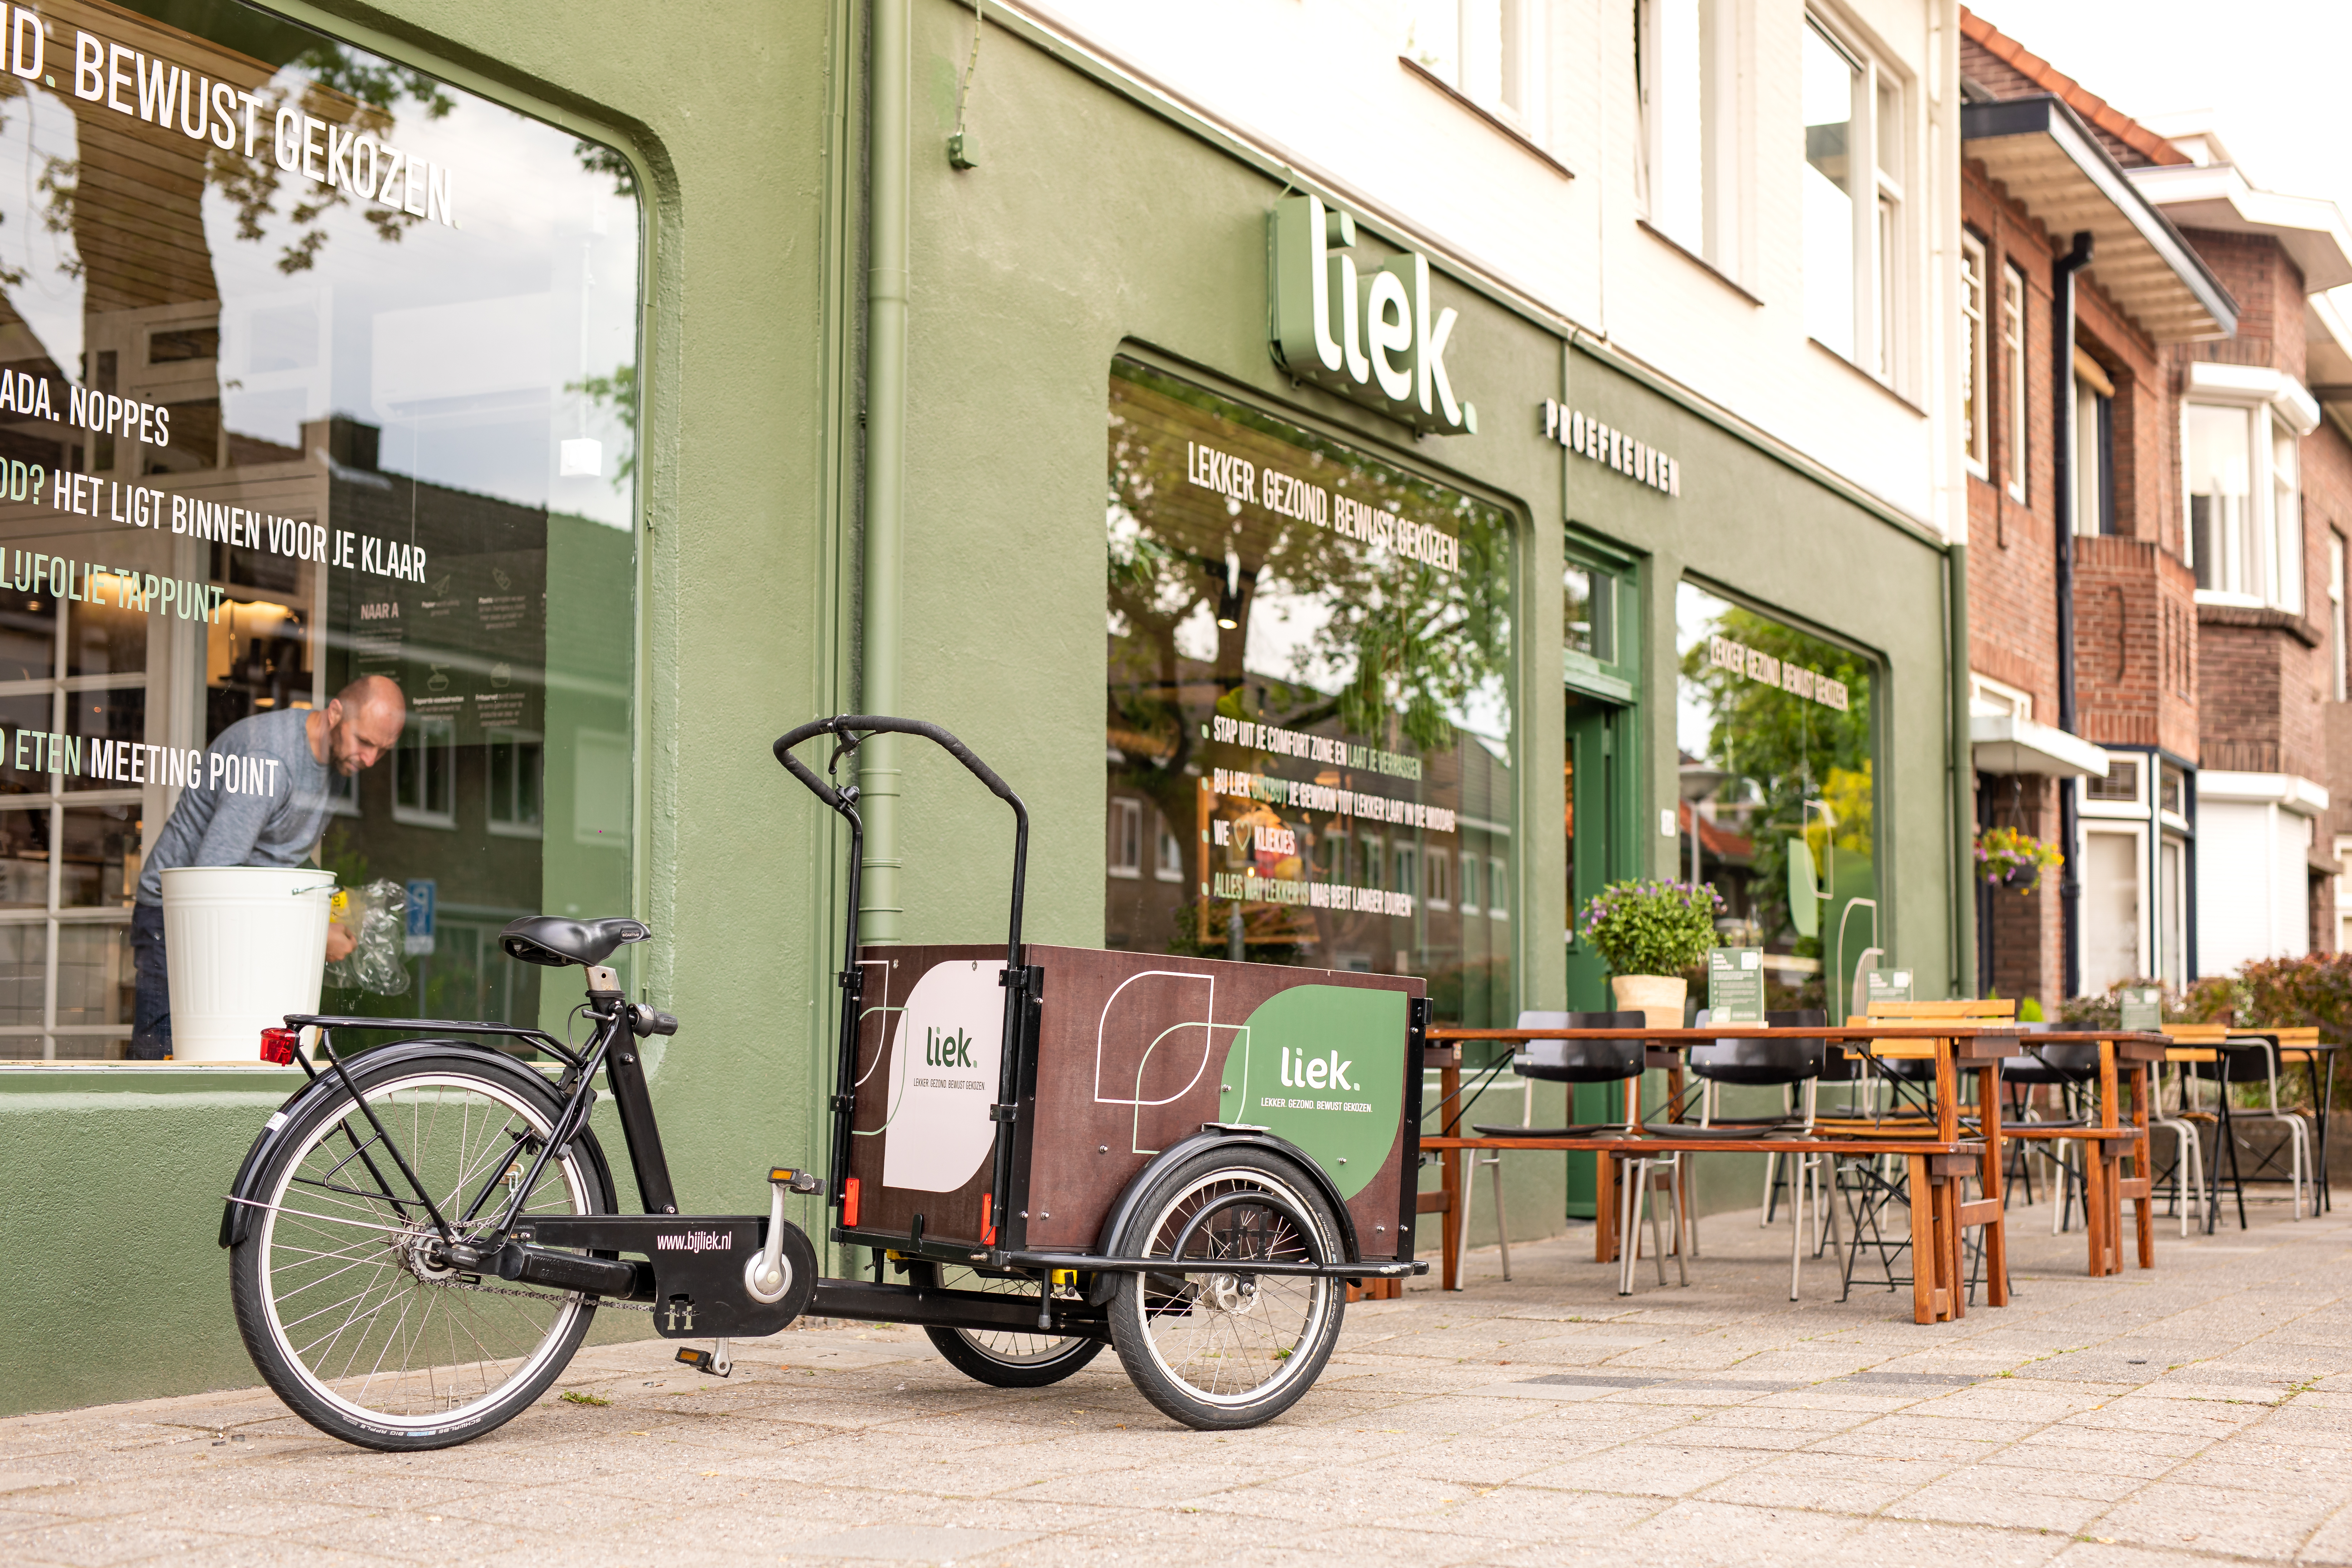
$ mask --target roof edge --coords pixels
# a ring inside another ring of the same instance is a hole
[[[2159,165],[2184,164],[2193,161],[2163,138],[2093,92],[1965,5],[1959,9],[1959,26],[1964,35],[2066,103],[2080,118],[2111,134]]]
[[[2142,237],[2213,318],[2225,336],[2235,334],[2239,314],[2237,302],[2179,230],[2113,159],[2069,106],[2054,94],[1961,106],[1961,139],[1964,154],[1969,142],[2045,133]]]

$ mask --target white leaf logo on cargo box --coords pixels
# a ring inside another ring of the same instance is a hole
[[[883,1182],[888,1187],[931,1192],[954,1192],[969,1183],[992,1151],[994,1129],[988,1109],[997,1098],[1004,993],[998,980],[1001,964],[953,962],[935,966],[919,979],[898,1016],[890,1068],[893,1110],[885,1138]]]

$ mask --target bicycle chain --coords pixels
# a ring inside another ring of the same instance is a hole
[[[551,1302],[583,1301],[588,1300],[578,1292],[556,1296],[500,1287],[491,1287],[481,1283],[467,1284],[459,1280],[432,1282],[438,1288],[467,1290],[518,1299]],[[656,1308],[655,1304],[628,1301],[610,1297],[598,1297],[591,1306],[653,1313]]]

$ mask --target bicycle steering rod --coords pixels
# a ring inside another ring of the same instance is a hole
[[[954,735],[942,727],[923,721],[877,715],[838,715],[804,723],[780,737],[772,748],[779,763],[829,807],[850,821],[854,838],[862,839],[862,823],[855,811],[857,791],[839,789],[822,778],[792,753],[798,745],[818,735],[838,735],[851,751],[871,733],[906,733],[933,742],[962,765],[992,793],[1011,806],[1015,821],[1007,962],[1008,969],[1019,966],[1029,819],[1024,802],[1002,778]]]

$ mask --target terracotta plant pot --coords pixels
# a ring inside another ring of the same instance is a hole
[[[1647,1026],[1657,1028],[1681,1028],[1688,981],[1679,976],[1627,975],[1612,977],[1611,984],[1618,1011],[1642,1011]]]

